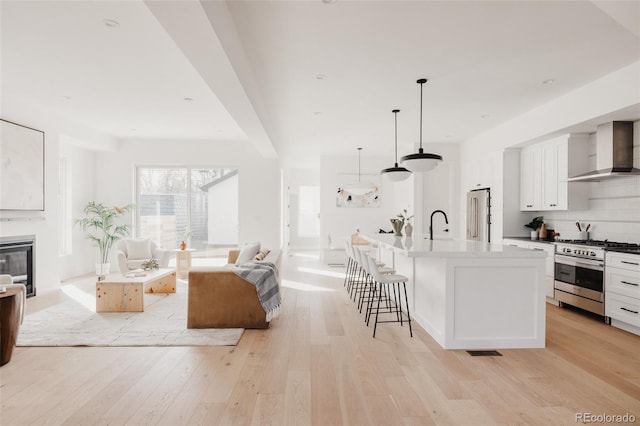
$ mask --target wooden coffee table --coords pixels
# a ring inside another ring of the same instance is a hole
[[[141,276],[129,278],[120,273],[110,274],[102,281],[96,282],[96,312],[144,312],[144,304],[143,293],[176,293],[176,270],[167,268],[150,271],[145,271],[146,276]]]

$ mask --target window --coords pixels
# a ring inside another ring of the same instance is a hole
[[[165,248],[176,248],[182,240],[187,240],[190,248],[205,249],[210,245],[225,246],[237,246],[238,215],[237,188],[238,190],[237,169],[179,167],[142,167],[137,168],[136,178],[137,208],[136,234],[140,237],[149,237]]]

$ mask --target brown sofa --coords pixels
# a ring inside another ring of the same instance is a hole
[[[239,254],[239,250],[230,250],[228,256],[228,265],[220,267],[193,267],[189,273],[187,320],[187,328],[246,328],[265,329],[270,325],[266,320],[266,314],[257,296],[256,287],[238,276],[231,269]],[[281,259],[281,250],[271,250],[263,261],[274,263],[279,271]]]

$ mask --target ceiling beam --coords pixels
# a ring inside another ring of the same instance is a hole
[[[184,1],[162,2],[150,0],[145,2],[149,9],[220,101],[261,155],[268,158],[277,158],[278,154],[247,92],[218,35],[200,2]],[[225,2],[211,2],[220,4],[217,12],[221,14],[221,19],[230,19]]]

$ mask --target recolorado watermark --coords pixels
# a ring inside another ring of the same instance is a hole
[[[586,423],[635,423],[636,419],[635,415],[629,413],[623,414],[594,414],[592,413],[584,412],[582,413],[575,413],[575,422]]]

